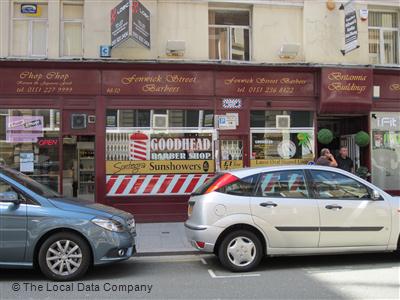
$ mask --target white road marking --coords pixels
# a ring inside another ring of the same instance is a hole
[[[205,265],[207,265],[207,263],[205,259],[203,258],[201,258],[201,262]]]
[[[226,278],[234,278],[251,277],[257,277],[261,275],[257,273],[246,274],[242,274],[228,275],[216,275],[213,270],[209,269],[208,268],[208,272],[211,277],[211,278],[215,279]]]

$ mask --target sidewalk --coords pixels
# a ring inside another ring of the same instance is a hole
[[[140,223],[136,225],[137,235],[136,239],[137,247],[137,255],[155,255],[178,254],[188,254],[199,253],[199,251],[192,247],[187,240],[185,235],[184,224],[180,222],[175,223]]]

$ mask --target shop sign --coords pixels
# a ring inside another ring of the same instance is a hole
[[[272,166],[286,165],[301,164],[308,164],[310,161],[310,159],[305,159],[301,158],[303,159],[258,159],[250,160],[250,167]]]
[[[234,95],[247,96],[264,96],[275,97],[273,96],[286,97],[295,96],[310,97],[314,96],[314,75],[311,73],[297,73],[281,72],[255,73],[221,72],[216,74],[216,94],[220,96],[230,96]]]
[[[111,10],[111,46],[113,47],[121,43],[129,38],[129,16],[130,0],[124,0]]]
[[[239,169],[243,168],[243,160],[221,160],[220,165],[220,169],[223,170],[228,170]]]
[[[109,136],[113,144],[116,144],[118,149],[126,149],[126,154],[123,156],[119,155],[115,156],[116,151],[108,150],[106,166],[106,170],[107,174],[181,174],[208,173],[214,173],[214,168],[213,151],[212,134],[177,134],[173,135],[157,134],[151,134],[147,132],[136,132],[129,135],[127,147],[125,148],[124,144],[126,139],[123,135],[116,133],[113,137]],[[117,140],[121,138],[120,142]]]
[[[37,142],[38,138],[43,136],[43,116],[6,116],[6,141],[9,143],[24,143],[22,142],[31,143]]]
[[[320,112],[329,113],[356,113],[369,111],[372,105],[372,69],[358,69],[336,68],[322,68],[321,82],[322,80],[321,90]]]
[[[206,173],[214,173],[214,160],[148,160],[144,161],[106,161],[106,173],[110,175],[119,174],[123,174],[127,175],[134,174],[183,174]]]
[[[374,75],[374,86],[380,86],[380,98],[385,99],[392,99],[398,102],[398,106],[400,110],[400,72],[397,72],[399,73],[395,75],[377,74]]]
[[[132,38],[141,45],[145,47],[150,49],[151,42],[150,39],[150,12],[143,4],[138,1],[133,0],[132,3]]]
[[[344,10],[345,16],[344,14],[345,43],[345,47],[340,52],[344,55],[360,47],[358,44],[358,35],[357,20],[357,16],[356,11],[353,4],[353,0],[350,0],[346,3],[341,5],[340,9]]]
[[[102,92],[106,95],[192,95],[213,95],[213,79],[212,72],[208,71],[103,71],[103,81]]]
[[[100,72],[96,71],[80,70],[63,70],[41,69],[2,69],[0,72],[0,94],[15,94],[26,95],[30,94],[35,95],[73,95],[77,94],[82,95],[95,95],[99,93],[100,81]]]
[[[37,143],[40,148],[48,148],[57,147],[59,143],[59,142],[58,138],[38,138],[38,139]]]

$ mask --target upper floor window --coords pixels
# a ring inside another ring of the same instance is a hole
[[[12,56],[37,57],[47,57],[47,43],[48,11],[48,7],[47,3],[41,3],[28,4],[15,2],[13,5],[13,14],[11,30],[11,50]]]
[[[368,19],[369,37],[369,46],[370,64],[399,64],[399,15],[397,12],[377,11],[370,11]]]
[[[70,2],[63,3],[62,7],[61,22],[61,56],[76,57],[83,57],[83,3],[78,1],[76,3]]]
[[[250,59],[250,11],[248,10],[230,10],[214,9],[209,11],[209,58],[219,60],[230,60],[249,61]]]

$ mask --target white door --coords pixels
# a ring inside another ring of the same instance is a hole
[[[370,196],[371,190],[366,186],[355,179],[342,174],[331,171],[315,170],[310,170],[313,189],[319,205],[321,221],[319,247],[341,247],[364,246],[384,246],[388,244],[390,232],[391,220],[390,205],[384,199],[373,201]]]
[[[316,199],[309,198],[309,193],[307,188],[304,174],[302,170],[288,170],[263,173],[260,178],[256,192],[256,196],[252,197],[251,204],[251,209],[254,221],[257,225],[263,229],[268,238],[269,246],[273,248],[294,248],[299,247],[310,248],[314,248],[318,247],[319,232],[319,213]]]

